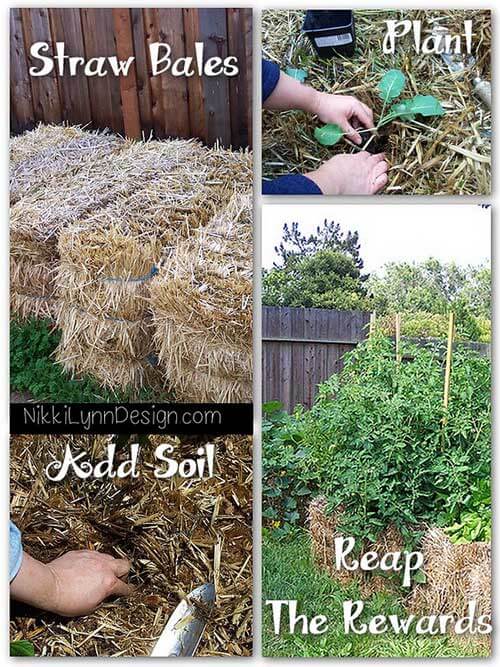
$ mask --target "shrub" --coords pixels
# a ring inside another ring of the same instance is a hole
[[[396,363],[393,342],[381,336],[375,336],[345,356],[345,368],[320,386],[318,396],[311,410],[298,412],[286,422],[286,432],[299,433],[298,445],[274,433],[271,444],[264,432],[264,481],[272,490],[275,486],[276,469],[269,478],[268,457],[276,453],[272,443],[280,442],[290,466],[286,476],[302,481],[307,476],[317,490],[328,497],[330,510],[342,506],[342,527],[349,535],[375,540],[379,532],[392,522],[408,537],[423,523],[443,523],[459,517],[466,506],[469,491],[478,480],[488,478],[490,474],[490,361],[476,353],[466,350],[457,351],[454,356],[449,409],[443,409],[443,360],[429,349],[411,347],[412,361]]]
[[[59,341],[61,333],[48,321],[33,318],[26,321],[12,321],[10,328],[10,383],[12,391],[28,392],[33,399],[42,401],[47,400],[54,402],[107,402],[132,400],[132,395],[125,392],[113,392],[104,390],[91,378],[71,379],[59,365],[54,362],[54,353]],[[144,400],[150,399],[150,393],[144,390],[137,399]]]

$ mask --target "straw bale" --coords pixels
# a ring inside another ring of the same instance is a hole
[[[233,152],[217,147],[211,150],[192,140],[138,142],[122,141],[120,150],[111,156],[102,156],[91,165],[82,158],[78,169],[57,179],[57,187],[42,187],[24,197],[11,208],[11,255],[21,266],[34,264],[54,273],[58,306],[58,322],[63,334],[55,357],[72,373],[88,372],[109,385],[115,380],[120,387],[128,376],[136,389],[144,384],[145,359],[153,350],[150,289],[157,281],[156,272],[161,271],[163,285],[173,282],[168,297],[179,300],[164,319],[164,331],[182,321],[184,335],[193,341],[184,359],[192,375],[208,371],[221,379],[217,381],[225,396],[248,394],[251,371],[251,249],[252,239],[251,198],[249,194],[252,178],[252,159],[250,151]],[[183,341],[174,330],[167,338],[156,335],[170,371],[165,381],[171,386],[171,373],[179,371]],[[84,142],[85,133],[80,132],[68,142]],[[130,373],[124,370],[129,355]],[[32,296],[41,299],[45,294],[35,292]],[[100,358],[106,359],[103,367],[97,365]],[[113,373],[111,367],[116,360],[117,370]]]
[[[327,498],[320,496],[311,501],[308,512],[308,520],[313,558],[318,568],[327,572],[331,577],[342,585],[348,585],[354,582],[358,585],[362,596],[367,597],[378,591],[398,590],[399,584],[396,580],[391,580],[382,574],[377,572],[350,571],[343,569],[338,570],[335,565],[335,539],[346,534],[339,528],[342,521],[343,507],[339,506],[331,513],[327,511]],[[377,553],[380,557],[389,552],[404,550],[404,541],[400,532],[394,525],[390,524],[380,532],[375,543],[365,540],[361,546],[359,555],[371,551]]]
[[[262,22],[263,54],[284,69],[289,65],[305,68],[308,73],[307,84],[320,91],[335,94],[354,95],[374,109],[377,121],[382,111],[375,89],[383,73],[392,68],[401,69],[407,78],[407,95],[423,94],[436,96],[442,103],[447,115],[438,118],[420,119],[413,121],[399,120],[383,128],[373,149],[385,152],[390,166],[388,184],[384,193],[416,195],[447,194],[475,195],[491,193],[491,113],[472,92],[472,76],[477,69],[483,79],[491,81],[491,12],[487,9],[474,11],[474,38],[476,66],[464,74],[452,75],[440,57],[414,53],[411,34],[406,37],[403,47],[397,49],[395,54],[380,56],[386,19],[422,20],[423,29],[422,38],[427,37],[437,22],[437,14],[441,17],[440,24],[448,26],[455,35],[464,19],[472,17],[469,10],[441,10],[435,13],[430,10],[394,10],[364,9],[355,11],[357,47],[355,57],[320,60],[306,37],[298,40],[304,15],[304,10],[273,10],[263,12]],[[264,111],[262,121],[262,170],[264,178],[271,179],[289,173],[308,173],[336,154],[355,152],[359,149],[344,141],[330,148],[319,146],[313,135],[318,119],[302,112]]]
[[[10,199],[13,203],[43,187],[53,187],[61,177],[77,176],[80,169],[90,170],[103,158],[112,156],[127,144],[121,137],[103,132],[90,132],[75,128],[60,126],[53,128],[48,137],[42,136],[34,151],[29,153],[34,144],[32,135],[44,134],[40,126],[35,131],[26,133],[15,140],[17,146],[11,151],[12,155],[10,169]],[[28,145],[24,151],[19,147],[25,141]],[[24,159],[19,159],[20,155],[24,154]]]
[[[226,400],[238,400],[237,396],[251,396],[252,317],[252,240],[251,195],[242,193],[233,195],[224,210],[205,226],[197,231],[166,258],[159,277],[151,283],[151,308],[155,325],[154,344],[170,385],[177,387],[180,394],[193,400],[222,393]]]
[[[57,300],[55,296],[55,288],[53,271],[46,264],[29,261],[20,262],[16,257],[10,257],[10,288],[11,312],[17,319],[25,319],[32,317],[54,319],[57,313]]]
[[[411,609],[418,613],[450,614],[457,618],[465,616],[469,602],[476,601],[476,616],[491,614],[491,545],[483,542],[475,542],[468,544],[453,544],[442,530],[437,528],[430,528],[422,540],[422,552],[424,556],[424,570],[426,577],[426,583],[416,587],[407,601]]]
[[[101,159],[93,168],[81,169],[75,174],[58,179],[57,187],[41,188],[17,202],[11,209],[11,244],[15,245],[20,240],[57,243],[57,237],[63,228],[82,219],[120,197],[131,195],[156,179],[177,176],[178,187],[181,187],[183,173],[189,169],[196,175],[198,169],[205,173],[202,163],[204,152],[200,145],[190,140],[171,140],[159,142],[130,142],[118,153]]]
[[[94,332],[102,334],[103,339],[95,339],[94,345],[87,344],[74,336],[71,340],[67,340],[67,332],[62,332],[66,342],[56,349],[56,360],[72,377],[91,376],[103,387],[113,390],[119,389],[123,391],[133,390],[136,392],[149,385],[149,372],[154,370],[147,357],[133,357],[128,350],[124,351],[127,344],[139,346],[141,339],[134,335],[134,331],[128,330],[123,324],[114,331],[110,327],[107,331],[103,322],[94,324],[94,328],[90,330],[89,335]],[[58,311],[56,320],[61,323],[61,317]],[[110,337],[116,331],[115,338]],[[107,340],[104,335],[109,335]]]
[[[216,586],[216,606],[200,644],[198,655],[250,655],[252,644],[252,461],[251,438],[247,436],[198,437],[150,436],[149,442],[142,438],[138,478],[82,480],[71,474],[58,484],[48,481],[43,469],[55,458],[61,458],[67,442],[75,454],[83,450],[90,452],[94,461],[101,460],[110,436],[15,436],[11,442],[11,516],[22,531],[25,552],[45,562],[73,549],[93,549],[131,560],[131,570],[128,579],[135,589],[131,597],[108,601],[87,617],[65,619],[16,604],[11,607],[11,639],[22,638],[33,642],[37,655],[60,656],[135,656],[148,655],[172,612],[182,597],[202,583],[213,581]],[[175,446],[175,458],[192,457],[199,446],[211,441],[216,447],[215,476],[201,481],[177,478],[163,480],[155,479],[153,452],[157,445],[166,441]],[[117,453],[119,461],[128,456],[128,447],[122,444]]]
[[[43,152],[48,149],[53,149],[63,147],[70,142],[83,136],[89,133],[80,126],[56,125],[44,124],[40,123],[34,129],[15,136],[11,137],[9,143],[9,151],[10,165],[11,169],[15,169],[22,163]]]
[[[176,377],[165,373],[165,382],[173,388],[178,399],[187,402],[204,402],[225,403],[252,402],[252,384],[249,378],[241,379],[218,375],[212,369],[208,370],[201,368],[192,368],[183,365],[182,374]]]
[[[10,295],[10,309],[12,314],[16,319],[21,320],[32,318],[43,319],[47,319],[55,322],[59,312],[59,303],[56,297],[50,296],[38,296],[28,295],[11,290]]]

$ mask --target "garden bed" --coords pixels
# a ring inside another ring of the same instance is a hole
[[[446,114],[436,119],[397,120],[384,128],[375,147],[371,141],[370,150],[384,150],[389,164],[389,182],[385,192],[395,194],[427,195],[432,194],[489,194],[491,187],[491,113],[472,93],[471,77],[452,75],[439,56],[413,55],[412,44],[408,42],[408,49],[397,49],[394,56],[382,55],[381,41],[386,29],[384,21],[388,19],[422,20],[424,36],[435,26],[434,14],[443,18],[442,23],[456,30],[471,13],[463,10],[418,11],[356,10],[355,17],[357,42],[355,57],[320,60],[306,39],[298,40],[305,12],[298,10],[266,10],[262,18],[263,56],[279,64],[283,71],[289,64],[307,71],[306,84],[324,92],[356,96],[379,114],[382,106],[376,88],[384,72],[393,68],[400,69],[406,77],[411,94],[432,95],[441,101]],[[358,150],[344,141],[330,148],[321,146],[313,137],[318,120],[301,112],[277,112],[263,111],[263,178],[274,178],[289,173],[306,173],[314,170],[333,155]],[[491,80],[491,13],[485,10],[474,12],[475,66],[483,79]]]

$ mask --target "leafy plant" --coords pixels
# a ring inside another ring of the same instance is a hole
[[[491,541],[492,522],[491,501],[491,484],[489,479],[483,479],[476,482],[473,486],[469,495],[464,502],[464,508],[459,509],[455,517],[449,514],[442,516],[442,522],[447,523],[456,518],[453,524],[444,529],[449,536],[452,542],[458,544],[464,544],[476,541]]]
[[[10,642],[10,657],[19,657],[23,656],[26,657],[30,657],[35,656],[35,652],[34,647],[32,643],[26,640],[18,640]]]
[[[304,467],[305,453],[301,446],[303,442],[303,434],[301,427],[300,408],[293,417],[283,411],[281,403],[271,402],[263,405],[264,418],[262,427],[265,468],[262,491],[265,502],[262,514],[267,529],[271,531],[275,537],[286,537],[294,533],[303,521],[306,505],[318,488],[315,471]]]
[[[386,103],[398,97],[404,88],[406,83],[406,79],[403,73],[397,69],[391,69],[384,74],[378,85],[379,97]]]
[[[26,321],[11,321],[10,330],[10,384],[13,391],[24,393],[28,392],[34,400],[49,400],[55,402],[106,402],[134,400],[152,400],[153,393],[144,389],[138,396],[130,392],[113,392],[103,389],[91,378],[73,379],[54,361],[54,354],[62,334],[48,321],[33,318]]]
[[[314,137],[321,145],[326,146],[332,146],[339,142],[342,137],[344,133],[342,129],[339,125],[335,124],[327,124],[323,126],[315,128],[314,133]]]
[[[393,104],[387,113],[384,113],[388,104],[400,96],[406,84],[406,78],[400,70],[392,69],[384,74],[378,85],[379,96],[383,103],[381,114],[375,130],[399,118],[407,120],[413,120],[418,116],[428,117],[444,115],[444,111],[438,99],[430,95],[417,95],[412,98]],[[324,146],[332,146],[339,142],[344,133],[341,127],[336,124],[327,124],[314,130],[314,136],[319,143]]]
[[[307,77],[308,75],[306,70],[305,69],[289,67],[287,68],[286,69],[286,74],[297,80],[301,83],[303,83]]]
[[[442,516],[459,517],[468,507],[469,489],[490,475],[491,455],[490,391],[491,365],[489,360],[472,351],[458,349],[454,356],[449,409],[443,409],[443,361],[434,351],[413,346],[407,348],[412,360],[397,364],[393,342],[377,334],[344,357],[345,366],[342,372],[320,385],[317,399],[311,410],[297,409],[293,416],[282,419],[283,426],[275,424],[270,433],[265,429],[263,435],[263,461],[264,483],[280,474],[280,460],[286,460],[286,477],[294,479],[296,484],[305,481],[314,493],[320,492],[328,497],[330,511],[342,506],[341,520],[343,529],[350,535],[374,541],[381,530],[391,523],[395,524],[409,541],[414,540],[421,525],[442,520]],[[289,483],[286,493],[294,493],[294,487]]]

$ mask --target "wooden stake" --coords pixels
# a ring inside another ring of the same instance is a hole
[[[369,332],[369,337],[371,337],[374,333],[375,329],[376,317],[376,312],[374,311],[370,313]]]
[[[395,319],[395,324],[396,346],[396,360],[398,364],[401,363],[402,358],[400,349],[401,327],[401,314],[396,312]]]
[[[451,380],[452,355],[453,347],[454,333],[455,317],[453,312],[450,312],[449,317],[449,321],[447,345],[446,363],[444,387],[443,406],[446,410],[448,408]]]

